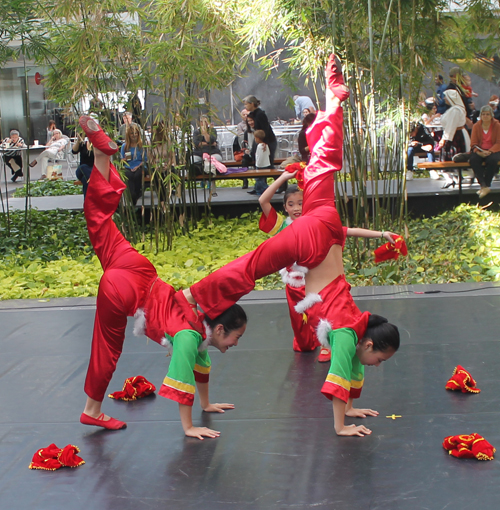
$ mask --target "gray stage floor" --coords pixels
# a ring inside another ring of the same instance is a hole
[[[299,354],[291,351],[292,335],[283,292],[252,293],[243,303],[251,321],[240,345],[224,355],[212,349],[211,400],[235,403],[236,408],[222,415],[203,415],[197,402],[193,414],[195,422],[222,431],[219,439],[200,441],[183,437],[176,404],[160,396],[129,403],[106,400],[105,411],[128,422],[128,429],[110,432],[83,426],[78,421],[85,399],[82,388],[88,360],[95,300],[56,300],[46,303],[24,301],[2,302],[0,308],[0,369],[2,388],[0,399],[0,508],[12,510],[78,509],[115,510],[163,509],[250,510],[271,509],[366,510],[477,509],[496,508],[500,496],[499,461],[485,462],[453,459],[440,446],[446,435],[477,432],[499,448],[500,444],[500,385],[497,374],[500,361],[500,288],[485,284],[403,288],[399,287],[356,289],[358,307],[384,315],[401,328],[402,349],[379,368],[367,367],[365,386],[359,405],[380,410],[380,417],[363,420],[374,432],[365,438],[341,438],[334,435],[331,403],[319,393],[328,367],[315,361],[317,353]],[[170,362],[159,345],[133,336],[129,327],[123,355],[109,389],[120,390],[126,377],[141,374],[159,387]],[[47,472],[27,469],[34,451],[53,442],[62,447],[69,443],[78,445],[86,464],[78,468]],[[444,386],[457,363],[469,369],[483,391],[477,396],[446,392]],[[423,295],[412,292],[426,290],[448,292]],[[385,417],[393,414],[403,416],[395,421]]]

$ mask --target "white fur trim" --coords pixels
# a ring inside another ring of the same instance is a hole
[[[134,325],[133,332],[134,336],[140,336],[145,335],[146,327],[146,320],[145,313],[143,308],[138,308],[135,314],[134,315]]]
[[[286,268],[279,270],[282,280],[285,284],[295,288],[299,288],[305,285],[305,281],[304,274],[300,272],[294,271],[289,272]]]
[[[296,263],[294,263],[292,267],[292,271],[295,271],[303,273],[304,275],[307,274],[309,269],[307,267],[301,266]]]
[[[161,345],[167,349],[167,356],[172,355],[173,350],[173,346],[171,342],[168,338],[164,336],[161,341]]]
[[[316,334],[319,341],[324,348],[331,349],[328,337],[330,331],[332,331],[332,326],[329,321],[321,318],[316,328]]]
[[[206,334],[206,338],[200,345],[198,349],[199,352],[202,352],[207,349],[208,345],[212,344],[211,343],[212,337],[212,330],[211,328],[206,321],[203,321],[203,322],[205,329]]]
[[[287,216],[284,222],[285,225],[288,226],[291,224],[293,220],[288,216]]]
[[[322,301],[322,297],[318,294],[312,293],[308,293],[303,300],[300,301],[295,307],[295,311],[300,314],[303,313],[317,303],[323,302]]]

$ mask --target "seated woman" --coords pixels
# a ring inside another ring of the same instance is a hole
[[[21,152],[19,149],[27,147],[20,135],[19,131],[13,129],[10,132],[10,137],[3,140],[1,147],[3,150],[3,158],[5,163],[11,170],[12,175],[11,179],[13,183],[20,177],[23,177],[23,164]]]
[[[94,147],[95,163],[84,204],[84,210],[90,239],[104,270],[99,286],[90,360],[85,383],[86,404],[80,419],[81,423],[116,430],[126,428],[126,423],[110,417],[101,412],[102,401],[122,351],[128,316],[136,316],[135,334],[145,334],[154,341],[172,351],[170,367],[158,394],[178,402],[181,421],[185,435],[198,438],[219,436],[220,432],[203,427],[194,427],[192,421],[192,408],[196,385],[199,393],[201,406],[205,412],[220,412],[232,408],[233,404],[211,404],[208,397],[208,386],[210,363],[207,346],[212,345],[224,353],[230,347],[237,345],[246,328],[246,314],[239,305],[231,306],[215,319],[205,317],[188,303],[183,291],[176,292],[171,286],[159,279],[153,265],[130,245],[118,230],[112,219],[125,187],[109,157],[119,149],[89,116],[80,118],[80,123]]]
[[[72,154],[79,154],[79,165],[76,171],[76,178],[82,183],[83,189],[83,194],[85,198],[90,177],[94,163],[94,157],[92,145],[88,139],[85,139],[79,132],[72,148]]]
[[[479,197],[482,198],[491,192],[490,188],[493,176],[497,174],[499,170],[498,162],[500,161],[500,122],[493,117],[494,113],[490,105],[481,107],[480,120],[473,126],[471,143],[472,151],[469,162],[480,185],[480,189],[478,192]]]
[[[147,156],[146,151],[143,146],[140,129],[136,124],[130,124],[125,135],[125,142],[120,149],[121,159],[125,166],[125,176],[127,180],[127,187],[129,190],[133,204],[135,205],[142,194],[142,186],[143,172],[147,162]]]
[[[201,163],[203,160],[203,154],[207,154],[214,157],[218,161],[222,162],[222,157],[221,152],[218,146],[217,137],[217,131],[211,127],[207,116],[200,116],[200,126],[193,132],[193,141],[194,149],[192,155],[193,159],[193,163]]]
[[[49,159],[64,159],[64,150],[69,141],[68,139],[63,137],[62,132],[58,129],[54,129],[53,134],[51,138],[47,144],[47,148],[39,155],[37,159],[36,159],[30,163],[30,167],[35,167],[39,159],[42,165],[41,172],[41,179],[46,179],[47,175],[47,168]]]
[[[342,257],[343,229],[335,206],[334,185],[334,172],[342,169],[343,123],[343,111],[339,103],[350,95],[344,84],[339,61],[333,54],[328,63],[326,75],[328,85],[326,111],[318,112],[316,120],[307,133],[308,144],[311,149],[311,160],[304,173],[303,214],[278,234],[264,242],[254,251],[228,264],[192,286],[186,296],[192,304],[198,303],[209,317],[214,317],[254,288],[255,281],[284,267],[294,266],[294,272],[304,273],[306,297],[294,308],[313,329],[319,342],[332,350],[330,371],[321,392],[333,402],[334,426],[338,435],[363,435],[372,433],[366,426],[344,425],[344,416],[358,417],[377,416],[377,412],[370,409],[356,409],[352,407],[353,399],[360,396],[364,375],[363,365],[378,366],[393,355],[399,347],[399,333],[397,328],[382,317],[360,312],[350,293],[350,287],[345,278]]]

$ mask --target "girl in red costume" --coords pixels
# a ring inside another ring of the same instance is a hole
[[[127,427],[126,423],[110,417],[101,412],[101,405],[122,350],[128,316],[136,316],[135,334],[143,333],[156,342],[173,351],[168,373],[158,394],[178,402],[181,420],[185,435],[193,437],[218,437],[221,433],[204,427],[194,427],[192,421],[192,408],[196,385],[203,411],[224,413],[224,409],[234,408],[233,404],[210,404],[208,392],[210,361],[206,347],[211,344],[222,352],[237,344],[246,327],[246,314],[238,305],[228,307],[212,319],[204,316],[188,303],[183,291],[175,292],[173,288],[158,278],[155,267],[125,240],[112,220],[125,187],[109,157],[117,151],[117,147],[90,117],[81,117],[80,123],[94,147],[95,160],[84,206],[84,210],[91,242],[104,270],[99,286],[90,361],[85,383],[86,405],[80,419],[81,423],[115,430]]]
[[[259,199],[262,212],[259,222],[259,228],[272,236],[276,235],[298,218],[302,216],[303,192],[301,188],[296,185],[289,186],[283,198],[283,205],[288,217],[284,218],[271,206],[271,200],[280,186],[296,176],[297,170],[290,172],[285,169],[282,175],[268,187]],[[281,277],[286,286],[285,288],[292,329],[294,333],[293,344],[293,349],[298,352],[314,351],[320,344],[308,323],[303,321],[303,317],[295,311],[296,305],[305,298],[305,278],[304,268],[295,264],[280,270]],[[343,227],[344,241],[346,236],[383,239],[394,244],[394,233],[368,230],[367,229]],[[322,363],[331,362],[331,351],[329,347],[322,346],[317,361]]]
[[[368,409],[356,409],[352,407],[353,398],[359,398],[363,382],[364,365],[378,365],[392,356],[399,347],[399,333],[397,327],[389,324],[385,318],[360,312],[350,295],[350,286],[345,279],[342,259],[343,231],[334,200],[334,173],[342,168],[343,112],[340,103],[350,95],[344,84],[339,61],[333,54],[328,61],[327,70],[326,112],[319,112],[314,123],[307,132],[307,141],[311,151],[311,159],[304,172],[303,214],[277,235],[261,244],[256,250],[230,263],[191,287],[186,296],[191,303],[198,303],[209,317],[214,317],[254,288],[256,280],[295,263],[305,268],[305,298],[294,308],[314,329],[319,342],[333,351],[330,370],[321,392],[333,402],[334,425],[337,435],[360,436],[372,433],[366,426],[344,425],[345,416],[356,417],[377,416],[378,412]]]

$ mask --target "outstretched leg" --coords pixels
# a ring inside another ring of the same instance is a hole
[[[88,396],[85,408],[80,419],[82,423],[116,430],[125,427],[125,423],[103,414],[101,410],[102,401],[122,350],[128,316],[133,315],[139,306],[144,303],[152,283],[157,277],[155,269],[150,262],[136,251],[118,230],[112,219],[125,186],[108,157],[118,148],[90,117],[81,117],[80,123],[94,146],[94,167],[89,183],[84,209],[90,239],[104,271],[99,287],[90,361],[85,384],[85,391]]]
[[[313,148],[310,163],[304,173],[306,182],[304,194],[303,216],[277,235],[261,244],[256,250],[234,261],[208,276],[191,287],[190,291],[194,299],[209,317],[214,318],[254,288],[256,280],[295,263],[309,269],[314,268],[329,256],[326,267],[331,271],[323,284],[317,277],[325,278],[325,271],[313,273],[313,287],[324,287],[343,272],[341,252],[344,236],[339,216],[334,203],[333,173],[342,168],[343,112],[340,106],[340,98],[336,96],[333,90],[327,90],[327,111],[321,113],[319,122],[315,123],[307,133],[308,139],[312,136],[309,146]],[[341,82],[334,86],[343,91],[345,87]],[[306,275],[306,291],[308,288],[309,271]],[[329,250],[333,245],[338,245],[339,250]]]

